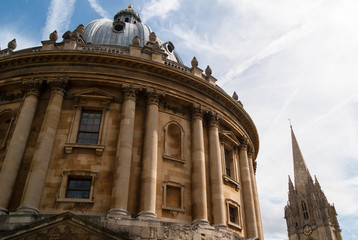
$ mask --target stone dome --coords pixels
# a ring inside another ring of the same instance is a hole
[[[149,35],[152,31],[150,27],[143,23],[142,22],[139,15],[134,11],[131,5],[127,6],[129,7],[120,11],[115,15],[113,20],[108,19],[104,18],[95,20],[89,23],[85,28],[83,35],[84,40],[89,43],[100,45],[111,45],[118,46],[127,47],[132,44],[133,38],[137,36],[139,38],[140,42],[139,46],[142,47],[149,41]],[[174,45],[170,41],[164,42],[157,37],[159,44],[164,51],[168,55],[167,58],[178,63],[183,64],[183,63],[179,55],[176,53]]]

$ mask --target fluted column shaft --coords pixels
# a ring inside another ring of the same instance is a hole
[[[254,238],[258,237],[258,233],[257,229],[256,218],[254,199],[252,188],[252,184],[250,172],[250,166],[248,161],[247,148],[247,144],[245,143],[240,145],[239,156],[241,173],[242,181],[242,186],[244,205],[245,217],[245,221],[247,233],[246,237],[250,238]]]
[[[158,95],[154,92],[149,92],[148,96],[146,118],[145,128],[145,132],[142,167],[141,188],[140,210],[139,217],[143,217],[156,218],[155,208],[156,210],[156,195],[157,173],[157,169],[158,135],[158,113],[159,109],[158,106],[159,102]]]
[[[67,83],[67,79],[63,80],[59,79],[48,81],[48,83],[52,89],[51,95],[49,101],[46,111],[37,143],[31,164],[25,187],[21,204],[17,212],[20,213],[27,213],[31,214],[35,213],[39,213],[38,209],[45,184],[45,180],[53,146],[56,134],[58,122],[60,117],[63,99],[65,84]]]
[[[135,91],[132,87],[124,88],[124,100],[122,108],[121,120],[120,125],[116,158],[116,163],[114,175],[114,182],[112,192],[112,207],[108,213],[111,216],[123,216],[128,215],[127,209],[128,205],[128,196],[129,192],[130,176],[132,153],[133,143],[134,125],[135,117],[136,99],[136,95]]]
[[[201,110],[195,108],[192,117],[192,174],[192,204],[194,224],[201,224],[199,223],[208,224],[207,203],[206,184],[205,161],[204,145],[203,126]]]
[[[256,179],[254,167],[253,162],[253,156],[254,154],[251,150],[248,154],[248,159],[250,170],[250,174],[252,182],[252,189],[253,193],[255,210],[256,218],[256,222],[258,234],[259,239],[262,240],[264,239],[263,229],[262,224],[261,213],[260,209],[258,193]]]
[[[221,160],[221,153],[219,137],[218,128],[218,120],[216,116],[211,116],[209,128],[209,134],[210,156],[210,163],[211,197],[213,216],[214,226],[219,227],[226,227],[225,220],[225,206],[223,190],[223,180],[222,176],[223,176]]]
[[[28,138],[36,109],[37,107],[39,90],[41,83],[40,81],[34,81],[29,84],[25,97],[11,140],[9,144],[0,174],[0,215],[8,212],[7,208],[14,188],[18,172],[25,149]]]

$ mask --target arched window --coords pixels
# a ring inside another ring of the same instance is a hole
[[[305,220],[309,219],[308,211],[306,203],[303,201],[302,200],[302,204],[300,205],[302,205],[302,209],[303,215]]]
[[[10,110],[6,110],[0,113],[0,149],[4,149],[6,147],[6,143],[9,136],[10,131],[14,118],[14,113]]]
[[[164,158],[167,159],[182,162],[184,161],[183,143],[184,137],[184,132],[181,126],[176,122],[172,121],[167,124],[164,128]]]

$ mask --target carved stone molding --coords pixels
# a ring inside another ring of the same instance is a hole
[[[62,76],[60,77],[52,77],[47,79],[47,84],[51,87],[52,91],[54,91],[58,93],[64,94],[68,85],[68,76]]]
[[[211,112],[209,112],[209,126],[212,127],[218,127],[219,125],[220,118],[219,118],[217,113]]]
[[[202,119],[203,115],[203,110],[199,104],[194,104],[192,109],[191,116],[192,114],[192,118],[198,118]]]
[[[39,96],[40,94],[41,89],[43,81],[43,78],[33,78],[29,79],[25,79],[23,80],[23,84],[26,84],[25,91],[25,95],[33,94],[34,95]]]
[[[242,150],[246,150],[247,152],[248,146],[248,140],[249,139],[245,138],[244,139],[240,141],[240,144],[239,149]]]
[[[155,105],[159,106],[159,101],[160,95],[156,89],[147,89],[147,105]]]
[[[132,84],[130,85],[123,85],[123,93],[124,99],[131,99],[135,101],[137,100],[137,92],[138,92],[134,85]]]

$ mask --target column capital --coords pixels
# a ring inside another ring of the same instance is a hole
[[[160,97],[164,95],[164,92],[160,91],[156,90],[158,89],[151,88],[147,88],[146,92],[147,94],[147,105],[155,105],[159,106],[159,101]]]
[[[243,150],[247,151],[248,147],[248,143],[249,145],[248,140],[249,139],[245,138],[241,140],[240,139],[240,143],[239,150]]]
[[[209,126],[212,127],[218,127],[219,125],[219,121],[221,120],[218,115],[217,113],[210,111],[209,114]]]
[[[123,85],[122,90],[123,88],[123,93],[124,99],[130,99],[136,101],[137,99],[137,89],[135,88],[133,84],[128,85],[126,84],[127,85]]]
[[[25,91],[25,96],[30,95],[34,95],[38,96],[40,95],[40,91],[42,86],[43,80],[42,78],[32,78],[30,79],[23,79],[23,80],[22,84],[26,84]]]
[[[193,119],[198,118],[202,119],[203,115],[203,110],[200,104],[193,104],[192,111],[191,110],[191,115]]]
[[[65,92],[68,85],[68,76],[63,76],[59,77],[49,77],[47,80],[47,84],[51,87],[52,91],[62,94]]]

